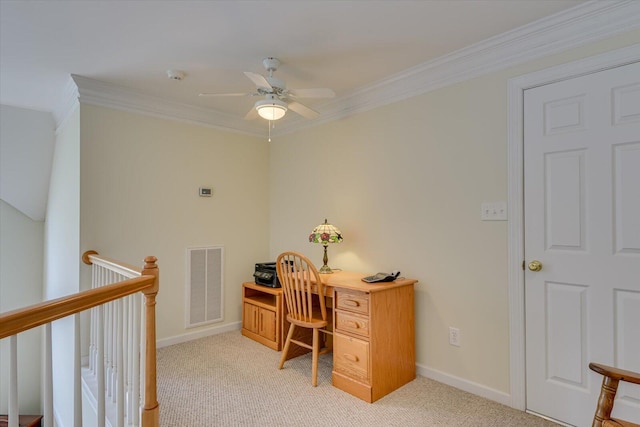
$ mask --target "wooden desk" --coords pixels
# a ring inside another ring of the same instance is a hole
[[[332,381],[333,385],[367,402],[373,402],[405,384],[415,379],[415,327],[414,304],[414,284],[418,281],[411,279],[403,279],[386,283],[370,284],[360,281],[367,274],[337,271],[332,274],[322,276],[322,281],[332,289],[334,307],[333,311],[334,333],[333,364]]]
[[[325,296],[332,299],[330,304],[333,314],[333,363],[332,382],[334,386],[368,402],[373,402],[414,379],[415,379],[415,340],[414,285],[417,281],[413,279],[402,279],[387,283],[369,284],[360,280],[368,274],[334,270],[334,274],[322,274],[321,279],[325,287]],[[259,289],[266,289],[269,294],[275,293],[280,295],[279,302],[269,306],[277,308],[275,328],[280,339],[285,336],[288,329],[286,318],[286,305],[281,302],[281,290],[267,288],[251,283],[245,283],[242,288]],[[281,350],[283,342],[279,341],[276,349]],[[246,333],[243,325],[243,334],[252,336]],[[243,314],[243,324],[247,315]]]

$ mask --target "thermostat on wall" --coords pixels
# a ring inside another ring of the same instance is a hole
[[[206,188],[202,187],[200,188],[199,189],[199,193],[200,197],[211,197],[212,195],[212,189],[210,188]]]

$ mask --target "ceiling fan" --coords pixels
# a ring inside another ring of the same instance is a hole
[[[244,118],[248,120],[254,119],[259,116],[271,121],[281,119],[289,109],[306,118],[313,119],[319,116],[318,112],[296,101],[300,98],[333,98],[336,94],[330,89],[324,88],[302,89],[287,89],[284,81],[273,76],[273,72],[277,70],[281,63],[277,58],[269,57],[263,60],[263,65],[268,72],[268,76],[246,71],[244,73],[256,86],[257,92],[249,93],[223,93],[219,94],[203,93],[198,96],[217,96],[221,97],[242,96],[261,96],[265,98],[256,102],[254,106]]]

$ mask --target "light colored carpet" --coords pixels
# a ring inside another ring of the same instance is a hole
[[[553,423],[420,376],[408,384],[372,404],[364,402],[332,386],[331,381],[332,355],[328,354],[320,357],[317,388],[311,387],[311,358],[307,355],[288,361],[283,370],[277,370],[280,354],[241,335],[239,331],[234,331],[159,349],[157,358],[158,399],[160,403],[160,425],[164,427],[183,426],[478,426],[558,426]]]

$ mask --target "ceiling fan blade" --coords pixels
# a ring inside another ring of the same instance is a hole
[[[200,93],[199,96],[202,97],[223,97],[244,96],[252,96],[255,94],[251,93],[218,93],[220,94],[212,93]]]
[[[291,102],[288,104],[288,108],[304,117],[309,119],[313,119],[317,118],[320,114],[316,111],[311,109],[300,103],[296,102]]]
[[[247,120],[253,120],[258,118],[259,116],[257,110],[254,108],[253,108],[245,115],[244,119]]]
[[[248,78],[252,80],[255,85],[260,88],[263,88],[272,89],[272,87],[266,79],[265,77],[260,74],[255,73],[251,72],[244,72],[244,73]]]
[[[311,89],[299,89],[289,90],[288,93],[290,96],[298,98],[331,98],[335,97],[335,93],[331,89],[325,88],[313,88]]]

